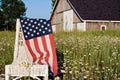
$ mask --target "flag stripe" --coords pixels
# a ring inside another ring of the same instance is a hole
[[[40,55],[37,51],[35,47],[36,45],[34,43],[34,39],[31,39],[29,40],[31,47],[32,50],[36,56],[36,60],[37,59],[41,56]]]
[[[31,47],[29,40],[25,40],[26,44],[27,47],[29,51],[33,58],[33,62],[37,61],[36,60],[36,56],[32,50]]]
[[[25,45],[27,49],[26,48],[27,52],[27,53],[30,58],[30,59],[33,63],[42,64],[48,64],[51,70],[54,74],[55,75],[56,75],[58,70],[57,66],[57,62],[56,51],[54,43],[54,38],[52,33],[52,29],[51,25],[50,20],[42,19],[37,19],[25,18],[21,18],[20,23],[21,21],[21,25],[25,40],[26,45]]]
[[[25,46],[25,52],[27,55],[28,62],[33,62],[33,58],[31,54],[28,49],[24,39],[23,37],[23,43]]]
[[[50,55],[48,50],[47,47],[45,36],[43,36],[41,37],[44,49],[46,53],[45,60],[47,64],[49,64],[48,61]]]
[[[49,55],[49,60],[48,63],[49,61],[49,66],[52,68],[53,66],[52,67],[53,62],[53,58],[52,47],[50,42],[50,38],[49,35],[45,36],[45,38],[47,42],[46,46],[47,44],[47,48],[49,52],[50,56]],[[53,69],[50,70],[54,71],[53,70]]]
[[[48,62],[45,62],[45,59],[46,53],[43,46],[42,39],[40,38],[38,38],[38,43],[40,44],[38,44],[40,47],[41,52],[44,53],[42,58],[44,59],[41,60],[42,64],[46,64]],[[39,62],[38,61],[38,63],[39,63]]]
[[[34,43],[36,50],[40,55],[38,63],[41,64],[42,64],[41,60],[43,59],[43,54],[40,50],[40,46],[37,44],[39,44],[38,41],[39,38],[35,38],[34,41]]]
[[[56,76],[58,71],[57,62],[56,50],[55,47],[54,40],[53,36],[54,38],[53,34],[49,34],[51,44],[52,48],[53,60],[53,65],[54,69],[53,67],[54,76],[55,74]]]

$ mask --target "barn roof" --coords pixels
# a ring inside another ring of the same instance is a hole
[[[87,20],[105,20],[116,21],[120,21],[120,0],[68,0],[69,3],[73,9],[77,14],[77,15],[80,19]]]

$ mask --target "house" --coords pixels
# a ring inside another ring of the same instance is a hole
[[[119,29],[120,31],[120,0],[57,0],[54,7],[52,12],[51,15],[50,19],[53,27],[53,31],[64,31],[62,30],[67,31],[78,30],[83,31],[94,30],[98,30],[115,29]]]

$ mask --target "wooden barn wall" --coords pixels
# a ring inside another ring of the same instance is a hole
[[[73,23],[79,23],[80,21],[78,17],[73,10]]]
[[[80,21],[78,17],[73,10],[73,30],[76,30],[77,28],[77,23],[81,22]],[[63,13],[64,12],[68,10],[71,10],[72,9],[68,3],[67,0],[63,0],[63,7],[64,5],[63,9]],[[62,18],[63,18],[63,17],[62,16]],[[62,1],[62,0],[61,0],[61,1]]]
[[[61,0],[62,3],[63,1],[63,12],[71,9],[70,5],[68,4],[67,0]]]
[[[52,17],[51,23],[53,24],[51,25],[56,25],[56,31],[60,31],[63,30],[63,14],[64,12],[72,9],[68,3],[67,0],[60,0],[56,8]],[[73,25],[75,30],[77,26],[78,25],[76,24],[80,21],[74,11],[73,14]]]
[[[74,11],[73,14],[73,30],[77,30],[77,23],[80,23],[81,22],[78,17],[75,13]]]
[[[114,30],[112,29],[117,30],[119,29],[120,31],[120,22],[86,22],[86,29],[87,31],[92,30],[100,30],[100,26],[102,25],[106,25],[107,29],[106,27],[107,30],[110,29]]]
[[[117,29],[118,30],[119,29],[120,31],[120,22],[115,22],[111,25],[113,25],[111,29]]]
[[[71,8],[70,7],[67,3],[66,5],[66,0],[60,0],[56,8],[52,17],[51,23],[53,24],[51,25],[56,25],[56,31],[60,31],[63,30],[63,12]]]

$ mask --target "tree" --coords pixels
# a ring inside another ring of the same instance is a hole
[[[15,28],[15,23],[16,19],[25,15],[25,10],[26,12],[25,4],[21,1],[23,0],[1,0],[1,10],[3,13],[5,21],[4,26],[5,24],[5,28],[6,26],[8,30],[14,30]]]
[[[56,1],[57,0],[52,0],[52,7],[53,7]]]
[[[3,28],[4,20],[4,16],[2,11],[0,9],[0,29],[1,31],[4,27]]]
[[[3,25],[4,23],[4,17],[3,13],[1,9],[1,0],[0,1],[0,30],[3,29],[2,23]]]

